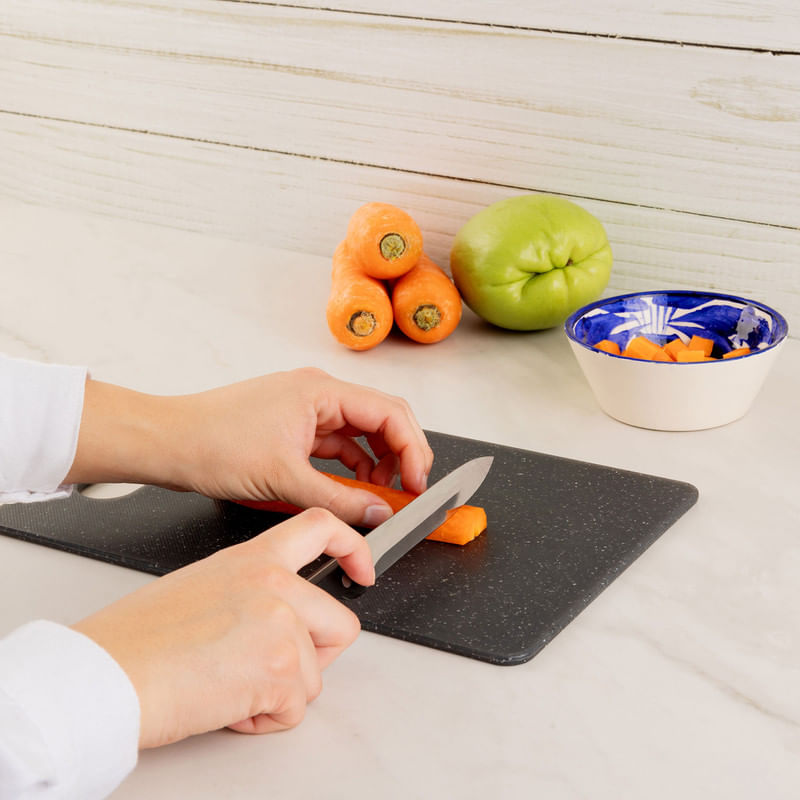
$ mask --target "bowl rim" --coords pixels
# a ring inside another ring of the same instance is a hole
[[[564,323],[564,330],[569,340],[592,352],[629,362],[652,364],[656,365],[677,364],[684,366],[696,366],[715,363],[731,363],[756,356],[773,349],[782,343],[788,335],[788,322],[782,314],[770,306],[762,302],[731,294],[704,290],[667,289],[665,290],[648,290],[626,293],[609,297],[601,298],[583,306],[570,314]],[[692,362],[677,362],[645,361],[602,351],[578,339],[574,334],[574,327],[579,319],[593,309],[614,302],[635,297],[652,296],[655,295],[673,295],[706,297],[710,299],[730,300],[755,307],[769,314],[776,323],[776,339],[766,347],[751,351],[746,355],[731,359],[716,359],[712,361]]]

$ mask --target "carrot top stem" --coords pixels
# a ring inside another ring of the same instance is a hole
[[[413,318],[414,322],[421,330],[426,331],[432,330],[440,324],[442,316],[438,306],[431,304],[423,304],[418,307],[414,313]]]
[[[379,245],[382,257],[388,261],[393,261],[401,257],[406,249],[406,241],[399,233],[391,232],[382,237]]]
[[[347,324],[347,328],[355,335],[360,337],[369,336],[375,329],[377,324],[375,316],[370,311],[358,311],[352,314]]]

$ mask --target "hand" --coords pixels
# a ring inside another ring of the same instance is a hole
[[[389,486],[398,473],[405,489],[417,493],[424,491],[434,457],[422,430],[405,401],[359,385],[345,383],[313,368],[268,375],[194,395],[162,398],[143,395],[89,380],[76,457],[66,482],[131,481],[191,490],[219,499],[283,500],[302,507],[322,506],[350,524],[373,527],[392,515],[388,505],[371,493],[337,484],[311,467],[309,456],[338,460],[355,472],[358,479]],[[377,462],[355,440],[365,434]]]
[[[141,709],[140,748],[154,747],[226,726],[243,733],[263,733],[292,727],[302,721],[306,706],[321,691],[321,672],[355,639],[361,627],[355,615],[327,593],[296,575],[297,570],[324,552],[336,558],[353,580],[365,585],[374,584],[374,571],[367,543],[361,535],[322,509],[311,509],[242,544],[224,550],[154,581],[72,627],[101,645],[124,669],[136,689]]]

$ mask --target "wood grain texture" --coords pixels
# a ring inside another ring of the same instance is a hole
[[[12,111],[460,179],[800,228],[800,56],[675,47],[647,42],[622,41],[238,3],[154,0],[148,4],[67,0],[12,1],[5,8],[0,51],[0,109]]]
[[[411,18],[424,12],[422,3],[376,3],[372,13],[305,8],[292,4],[186,0],[6,0],[0,7],[0,192],[34,203],[54,204],[329,255],[355,207],[372,199],[396,202],[418,218],[432,256],[445,266],[452,236],[469,216],[496,199],[530,191],[558,193],[576,200],[606,223],[617,260],[611,289],[708,286],[758,298],[786,312],[795,330],[800,319],[800,84],[800,55],[765,53],[772,45],[740,50],[730,31],[752,31],[758,19],[796,33],[788,0],[766,4],[759,18],[748,3],[718,2],[692,7],[699,39],[712,29],[726,32],[725,47],[681,47],[663,42],[667,18],[686,19],[690,7],[677,0],[634,14],[630,0],[595,5],[589,19],[612,19],[623,39],[545,32],[543,26],[572,30],[538,15],[578,19],[574,5],[467,2],[457,10],[465,22]],[[453,4],[431,3],[426,17],[443,16]]]
[[[56,205],[328,256],[343,236],[347,219],[359,205],[377,197],[411,211],[423,231],[426,249],[440,265],[447,267],[452,239],[459,227],[483,206],[516,193],[508,188],[328,161],[74,124],[0,114],[0,186],[0,194],[43,205]],[[715,288],[771,303],[786,314],[794,331],[800,329],[800,231],[619,204],[573,198],[605,224],[616,260],[609,289],[622,292],[655,288]],[[264,264],[264,270],[279,269],[280,265]]]
[[[527,28],[534,30],[571,32],[595,35],[770,50],[800,52],[800,28],[797,5],[793,0],[653,0],[619,0],[596,2],[581,0],[538,0],[531,2],[516,0],[458,0],[407,0],[401,4],[393,0],[329,0],[323,4],[327,8],[360,13],[383,14],[396,17],[423,18]],[[292,5],[318,9],[321,4],[312,0],[296,0]],[[222,0],[226,2],[262,2],[262,0]]]

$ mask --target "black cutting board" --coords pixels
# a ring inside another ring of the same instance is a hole
[[[492,470],[470,503],[485,507],[489,522],[486,532],[465,547],[424,541],[395,564],[361,598],[341,599],[357,613],[364,629],[497,664],[510,665],[527,662],[698,500],[696,487],[679,481],[433,432],[426,432],[436,457],[431,483],[470,458],[494,455]],[[249,509],[237,504],[147,486],[119,499],[91,499],[75,491],[69,498],[40,503],[0,506],[0,533],[150,573],[160,575],[246,539],[285,519],[283,515]],[[318,466],[335,472],[332,462],[316,462]]]

